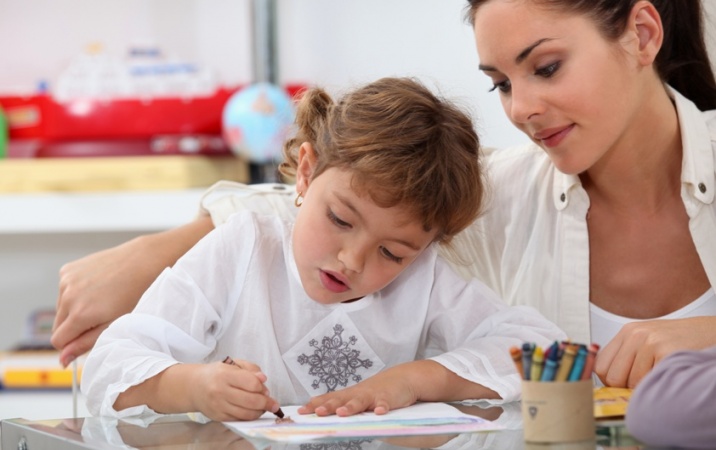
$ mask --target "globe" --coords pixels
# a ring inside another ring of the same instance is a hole
[[[294,121],[294,111],[292,99],[283,89],[269,83],[256,83],[239,90],[231,96],[225,105],[222,112],[222,132],[229,147],[233,153],[257,164],[263,164],[275,162],[280,159],[283,144]]]

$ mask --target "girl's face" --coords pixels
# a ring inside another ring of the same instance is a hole
[[[630,42],[626,38],[615,42],[607,41],[588,17],[548,10],[528,0],[492,0],[480,7],[474,18],[474,29],[481,70],[493,80],[495,93],[500,96],[503,107],[512,123],[546,151],[557,168],[564,173],[578,174],[592,167],[614,147],[631,145],[632,139],[627,133],[638,116],[639,106],[643,104],[644,89],[640,88],[639,67],[636,61],[628,55]]]
[[[435,238],[436,231],[425,232],[421,224],[399,207],[383,208],[378,206],[367,196],[358,195],[351,187],[351,176],[349,172],[333,168],[327,170],[309,182],[302,174],[300,168],[297,177],[297,190],[305,195],[293,229],[293,251],[303,287],[311,298],[320,304],[333,304],[360,298],[384,288],[412,263]]]

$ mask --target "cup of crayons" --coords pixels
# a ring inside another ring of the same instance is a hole
[[[510,353],[522,378],[522,410],[525,442],[554,443],[595,440],[595,430],[592,371],[599,346],[594,343],[589,345],[574,343],[570,341],[556,341],[551,346],[544,348],[527,341],[520,347],[511,347]]]

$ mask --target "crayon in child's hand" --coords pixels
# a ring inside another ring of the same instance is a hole
[[[230,356],[227,356],[222,362],[226,364],[238,366],[233,360]],[[285,415],[283,411],[282,411],[280,407],[274,414],[280,419],[284,419]]]

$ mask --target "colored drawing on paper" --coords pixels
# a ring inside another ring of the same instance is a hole
[[[297,407],[283,407],[287,414],[294,418],[294,423],[284,423],[278,424],[274,421],[262,419],[251,422],[230,422],[225,425],[248,437],[286,442],[298,442],[329,438],[379,437],[394,436],[444,434],[453,434],[502,429],[498,425],[484,419],[466,414],[449,405],[438,403],[424,403],[393,411],[385,415],[376,415],[369,412],[349,417],[302,415],[297,413]]]

